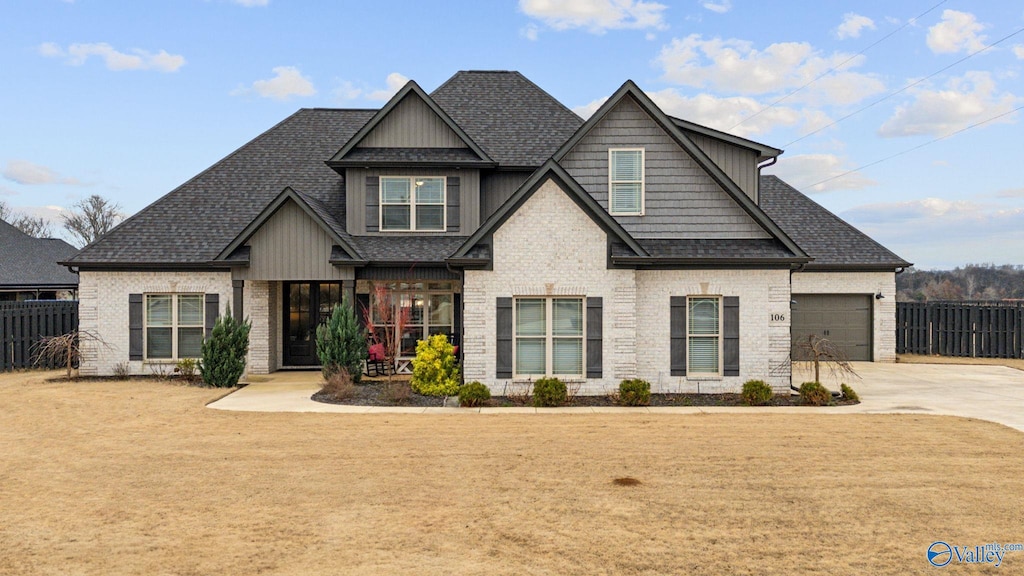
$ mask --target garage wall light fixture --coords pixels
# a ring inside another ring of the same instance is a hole
[[[877,300],[880,300],[884,298],[885,296],[879,291],[878,291],[875,296],[876,301]]]

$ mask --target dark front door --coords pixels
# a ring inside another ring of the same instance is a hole
[[[303,366],[314,367],[320,364],[316,351],[316,330],[317,326],[328,321],[334,306],[341,303],[341,283],[300,282],[302,283],[284,283],[284,290],[287,300],[284,317],[284,365],[289,366]]]

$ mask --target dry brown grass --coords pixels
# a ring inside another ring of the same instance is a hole
[[[892,574],[935,573],[925,560],[925,548],[936,538],[963,545],[1024,541],[1024,434],[996,424],[948,417],[877,415],[383,415],[230,413],[203,408],[223,391],[145,382],[44,383],[38,375],[0,375],[0,574]],[[970,569],[972,573],[1022,573],[1024,553],[1008,553],[1002,568]],[[625,477],[640,481],[625,488],[614,481]]]
[[[899,354],[897,362],[902,363],[925,364],[948,364],[971,365],[994,365],[1011,367],[1020,370],[1024,370],[1024,360],[1018,359],[982,358],[954,357],[934,356],[906,354]]]

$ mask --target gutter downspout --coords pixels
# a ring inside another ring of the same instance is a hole
[[[761,173],[762,169],[773,166],[778,161],[778,156],[775,156],[765,163],[759,164],[756,166],[757,170],[756,178],[755,182],[757,187],[755,195],[755,204],[760,205],[760,181]]]

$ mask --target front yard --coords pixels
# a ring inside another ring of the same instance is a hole
[[[944,416],[731,414],[707,415],[372,415],[221,412],[203,407],[224,392],[153,382],[46,383],[39,374],[0,374],[0,574],[569,574],[778,574],[843,573],[898,574],[932,572],[925,551],[937,539],[960,545],[1024,542],[1024,434],[996,424]],[[1024,552],[1009,552],[1000,568],[971,567],[974,573],[1024,571]],[[639,485],[616,485],[620,478],[637,478]]]

